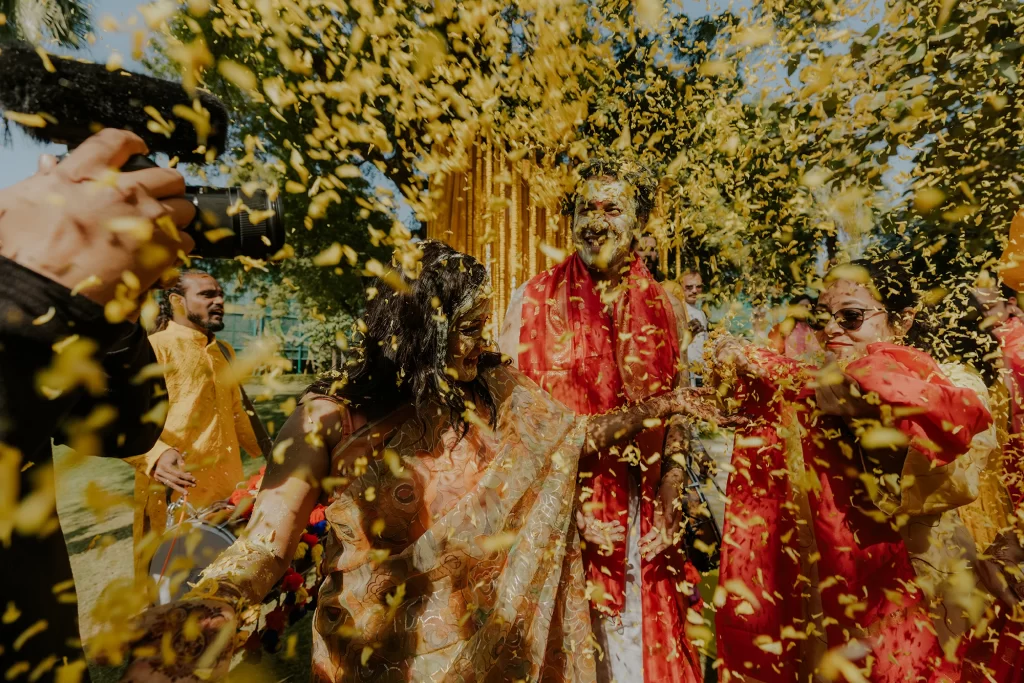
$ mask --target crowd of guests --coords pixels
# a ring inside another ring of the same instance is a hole
[[[643,167],[611,161],[585,165],[573,201],[573,254],[514,291],[497,341],[484,338],[491,307],[485,267],[438,242],[422,242],[421,273],[402,273],[410,292],[385,294],[369,302],[359,358],[311,387],[278,438],[291,444],[283,463],[271,463],[245,536],[208,568],[187,604],[212,625],[237,624],[285,571],[311,506],[325,503],[330,530],[314,625],[314,680],[499,680],[704,681],[707,639],[694,629],[713,610],[718,678],[762,681],[845,680],[1013,681],[1019,665],[1020,550],[1014,525],[1017,368],[1024,331],[1013,298],[981,286],[970,291],[976,330],[1002,347],[1002,353],[965,354],[961,346],[928,342],[909,260],[877,258],[835,266],[817,296],[799,296],[761,344],[712,330],[699,303],[703,282],[695,270],[662,287],[651,244],[638,238],[650,214],[655,180]],[[708,514],[692,494],[716,468],[699,446],[700,425],[734,426],[717,591],[706,606],[686,529]],[[157,656],[135,660],[128,676],[141,680],[167,666]],[[171,628],[163,607],[146,615],[151,643]],[[227,666],[232,647],[224,646],[212,668]]]
[[[135,537],[140,584],[151,581],[146,564],[167,527],[167,495],[198,506],[227,498],[241,477],[240,449],[271,456],[245,532],[206,568],[188,595],[141,614],[125,680],[212,680],[227,674],[243,628],[258,620],[261,600],[289,570],[312,510],[322,505],[327,529],[312,628],[312,680],[432,681],[491,680],[698,682],[711,672],[722,681],[1019,681],[1024,669],[1020,601],[1024,596],[1018,535],[1024,412],[1024,318],[1015,303],[1015,257],[1007,255],[1001,275],[969,284],[954,332],[933,329],[923,317],[911,259],[885,256],[834,266],[817,293],[793,297],[786,317],[758,343],[712,328],[700,302],[704,281],[694,269],[667,283],[645,230],[658,180],[637,163],[608,159],[583,165],[572,199],[572,255],[514,290],[497,340],[487,338],[492,305],[487,269],[474,258],[435,241],[422,242],[416,271],[396,268],[367,303],[364,331],[352,360],[310,386],[270,447],[237,384],[225,381],[234,353],[216,340],[224,296],[213,277],[186,271],[164,291],[161,321],[142,358],[163,365],[170,408],[162,430],[132,436],[138,471]],[[720,468],[699,445],[708,428],[734,429],[721,538],[714,548],[692,531],[711,517],[701,493]],[[707,603],[699,590],[716,562],[719,576]],[[711,644],[704,616],[712,613],[716,658],[706,669]]]

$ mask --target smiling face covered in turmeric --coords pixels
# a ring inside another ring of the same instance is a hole
[[[574,247],[587,267],[601,271],[615,270],[625,264],[630,254],[633,240],[638,224],[636,189],[631,183],[611,176],[599,176],[582,180],[576,192],[572,234]]]

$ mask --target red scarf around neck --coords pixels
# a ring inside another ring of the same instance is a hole
[[[607,290],[604,303],[589,270],[576,253],[559,265],[532,278],[524,289],[518,368],[577,414],[601,414],[672,389],[680,367],[675,315],[668,296],[640,259],[635,257],[616,295]],[[695,579],[696,570],[687,570],[679,553],[667,550],[650,563],[641,561],[645,680],[688,683],[701,680],[699,661],[685,636],[686,601],[675,586]],[[608,452],[583,458],[579,465],[582,490],[589,498],[591,515],[602,521],[616,520],[628,527],[629,463]],[[595,544],[586,544],[584,556],[587,579],[605,590],[601,611],[618,615],[625,603],[625,544],[619,543],[608,556]],[[660,481],[660,461],[647,462],[664,447],[664,428],[644,430],[635,440],[640,452],[640,535],[646,534],[653,524],[654,502]]]
[[[574,254],[559,265],[534,277],[525,287],[520,335],[519,368],[571,409],[580,414],[597,414],[659,394],[671,388],[678,372],[679,353],[675,316],[667,294],[653,278],[640,258],[635,258],[614,300],[608,305],[603,302],[589,271],[579,256]]]

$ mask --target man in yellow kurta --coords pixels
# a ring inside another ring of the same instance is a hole
[[[216,340],[215,333],[223,329],[224,294],[217,280],[205,272],[187,271],[161,293],[161,308],[156,330],[149,338],[158,361],[165,369],[169,408],[160,438],[150,451],[130,460],[136,469],[133,533],[137,578],[147,576],[149,560],[159,543],[167,524],[165,487],[173,490],[176,499],[186,494],[188,503],[197,510],[228,498],[243,478],[240,446],[254,456],[260,455],[260,446],[244,407],[240,387],[228,378],[226,353],[233,358],[234,353],[230,346]]]

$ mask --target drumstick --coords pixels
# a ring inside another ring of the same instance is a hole
[[[157,582],[158,583],[163,579],[168,565],[178,538],[178,533],[172,539],[172,540],[160,572]],[[180,525],[183,521],[186,510],[188,491],[183,494],[181,510],[176,526]]]

